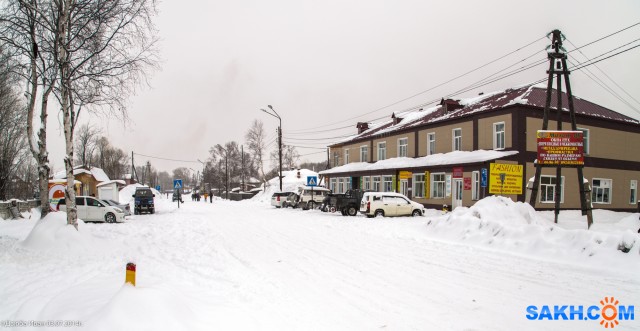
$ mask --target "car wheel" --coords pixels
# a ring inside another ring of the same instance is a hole
[[[412,214],[413,217],[420,216],[422,215],[420,211],[416,209],[416,210],[413,211]]]
[[[108,223],[114,223],[116,222],[116,218],[114,214],[110,212],[105,215],[105,221]]]
[[[342,216],[347,216],[347,212],[346,208],[343,208],[339,211],[341,211]]]
[[[368,218],[372,218],[375,216],[373,215],[368,215],[367,213],[366,217]]]
[[[376,210],[375,215],[374,213],[374,217],[380,217],[378,216],[384,217],[384,211],[382,210]]]
[[[329,211],[332,213],[336,212],[336,208],[332,206],[332,207],[329,208]]]
[[[139,215],[140,213],[138,209],[134,209],[134,215]]]
[[[307,204],[307,209],[315,209],[316,205],[314,201],[309,201]]]
[[[150,212],[152,214],[156,213],[155,212],[155,209],[151,209]]]
[[[350,216],[356,216],[358,212],[357,208],[353,206],[349,206],[348,208],[347,206],[347,214]]]

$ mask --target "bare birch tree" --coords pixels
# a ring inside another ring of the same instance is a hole
[[[57,69],[54,64],[55,37],[52,28],[50,17],[52,13],[48,0],[21,0],[6,2],[0,13],[0,39],[12,58],[17,64],[17,73],[27,82],[25,92],[27,99],[26,108],[27,112],[26,123],[29,150],[37,162],[41,209],[43,218],[49,212],[48,183],[50,169],[46,139],[49,96],[53,90],[56,81]],[[39,87],[43,88],[40,99],[40,127],[36,140],[33,123]]]
[[[94,154],[97,148],[100,131],[99,129],[95,127],[88,124],[80,126],[77,130],[76,138],[77,162],[80,164],[90,168],[93,164],[94,159],[95,155]]]
[[[245,139],[248,145],[248,148],[252,155],[255,163],[257,167],[260,171],[262,181],[266,187],[266,182],[267,182],[264,170],[264,160],[263,158],[266,147],[266,134],[264,129],[263,122],[255,119],[252,124],[245,136]]]

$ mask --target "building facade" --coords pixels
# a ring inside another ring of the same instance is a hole
[[[401,114],[394,114],[390,120],[377,123],[357,123],[358,133],[350,138],[330,146],[329,161],[332,168],[319,173],[334,192],[343,192],[350,188],[360,188],[366,190],[400,192],[430,208],[468,206],[488,195],[500,194],[522,202],[529,201],[527,185],[535,173],[534,161],[537,157],[537,131],[542,129],[546,87],[526,86],[461,100],[444,100],[434,108]],[[637,210],[637,186],[640,179],[640,121],[574,96],[577,127],[584,135],[584,176],[591,186],[593,209]],[[580,209],[580,203],[576,168],[562,168],[560,206],[564,209]],[[555,200],[556,168],[543,168],[535,208],[540,209],[553,209]],[[514,174],[508,187],[502,181],[499,189],[496,184],[498,164],[521,166],[509,168],[521,169],[520,174]],[[560,116],[563,130],[571,130],[567,96],[563,92]],[[553,90],[548,129],[554,131],[557,127],[556,90]]]

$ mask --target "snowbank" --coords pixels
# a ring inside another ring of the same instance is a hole
[[[629,229],[637,229],[637,219],[634,227],[632,218],[619,222],[621,227],[619,231],[602,232],[583,229],[565,229],[542,217],[528,204],[514,201],[503,197],[492,196],[479,201],[470,208],[460,207],[448,214],[430,219],[427,225],[428,234],[432,237],[499,249],[533,256],[572,261],[583,261],[588,258],[597,259],[598,263],[627,265],[630,262],[640,267],[640,235]]]
[[[282,190],[283,192],[290,191],[297,191],[297,187],[306,185],[306,181],[308,176],[318,176],[318,173],[311,170],[305,169],[299,169],[300,177],[301,178],[297,178],[298,170],[288,171],[283,171],[283,185]],[[276,177],[268,181],[269,186],[265,188],[262,192],[255,195],[251,200],[256,201],[263,203],[270,203],[271,196],[276,192],[280,192],[279,185],[280,185],[278,177]]]
[[[94,237],[89,231],[82,220],[78,220],[78,231],[74,227],[67,224],[66,212],[50,212],[45,218],[38,220],[33,228],[26,238],[20,243],[23,248],[35,250],[59,253],[76,253],[99,250],[101,245],[102,240]]]

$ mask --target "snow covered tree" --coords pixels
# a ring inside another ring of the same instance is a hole
[[[89,124],[86,124],[79,127],[77,131],[76,138],[77,162],[82,165],[89,167],[93,166],[94,154],[97,147],[97,143],[99,138],[100,130],[94,127]]]
[[[263,122],[255,119],[246,134],[245,139],[248,146],[248,150],[251,152],[252,156],[257,168],[260,172],[262,181],[265,183],[267,181],[264,170],[264,162],[263,157],[266,147],[266,134],[264,129]]]

